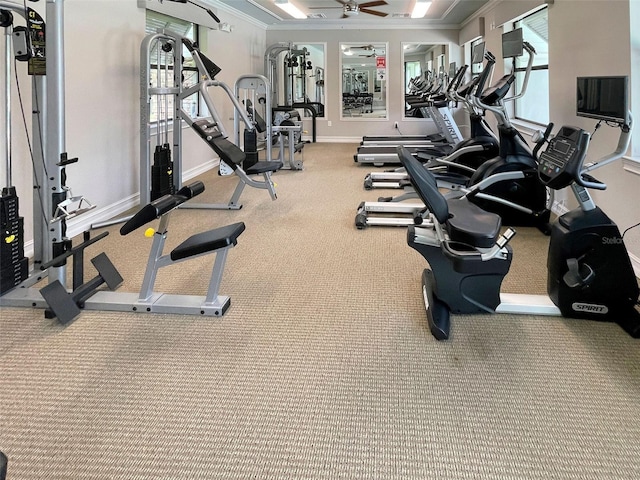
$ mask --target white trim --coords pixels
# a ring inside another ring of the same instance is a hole
[[[343,23],[338,21],[328,21],[324,20],[320,23],[309,24],[308,21],[301,20],[293,22],[293,21],[277,25],[268,25],[266,30],[273,31],[295,31],[313,29],[314,31],[327,30],[375,30],[380,31],[380,22],[370,23],[372,24],[355,22],[351,23],[347,22]],[[400,30],[457,30],[461,27],[456,24],[431,25],[427,24],[403,24],[400,20],[396,23],[391,20],[385,20],[385,30],[399,29]],[[407,21],[407,19],[402,19],[402,21]]]
[[[623,159],[623,166],[624,170],[637,175],[640,175],[640,158],[636,158],[629,156],[625,156]]]
[[[359,144],[362,140],[362,136],[351,137],[329,136],[316,137],[316,143],[354,143]],[[310,140],[312,137],[307,138]],[[306,139],[306,135],[304,138]]]
[[[212,0],[207,0],[204,2],[226,13],[234,15],[243,20],[253,25],[261,28],[265,30],[270,26],[248,15],[221,2],[216,1]],[[275,16],[276,15],[270,12],[271,15]]]
[[[67,237],[72,238],[91,228],[93,224],[104,222],[117,217],[126,211],[136,207],[140,202],[140,193],[138,192],[103,208],[96,208],[85,214],[69,220],[68,224]],[[183,173],[183,182],[199,175],[216,167],[219,163],[219,159],[215,158],[201,164]],[[25,255],[27,255],[27,243],[31,253],[27,256],[33,256],[33,241],[25,243]]]

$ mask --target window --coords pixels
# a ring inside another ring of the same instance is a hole
[[[526,94],[521,98],[515,101],[514,110],[514,118],[544,125],[549,124],[549,97],[548,36],[548,10],[545,8],[513,23],[513,29],[522,28],[524,40],[532,45],[536,52]],[[516,91],[521,91],[528,59],[527,54],[515,59],[516,85]]]
[[[146,18],[146,35],[153,34],[160,29],[169,30],[190,40],[197,44],[199,40],[199,28],[197,24],[165,15],[147,9]],[[152,84],[166,86],[168,80],[173,78],[173,67],[171,56],[158,55],[157,45],[151,53],[151,78]],[[196,65],[187,48],[183,45],[183,85],[186,89],[196,84],[200,80]],[[159,113],[173,111],[173,96],[169,95],[166,102],[160,101],[151,103],[150,122],[157,122]],[[182,107],[188,112],[190,116],[195,117],[201,115],[199,94],[197,93],[183,100]],[[167,78],[157,78],[159,72],[167,73]],[[168,66],[165,62],[169,62]]]
[[[410,93],[411,89],[411,81],[415,79],[416,81],[422,73],[420,63],[419,61],[406,61],[405,64],[405,93]]]

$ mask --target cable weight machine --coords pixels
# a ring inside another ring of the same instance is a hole
[[[37,11],[22,4],[10,1],[0,1],[0,8],[5,35],[5,72],[6,166],[7,180],[2,192],[2,229],[3,233],[2,260],[3,266],[0,305],[46,307],[45,303],[37,291],[27,288],[44,278],[66,285],[66,262],[61,258],[72,248],[70,239],[66,237],[67,220],[94,208],[83,196],[73,196],[66,182],[66,167],[77,162],[78,158],[69,158],[65,149],[63,18],[64,13],[63,0],[49,0],[46,5],[47,26]],[[32,270],[27,274],[28,259],[24,255],[23,221],[18,212],[18,200],[16,188],[12,186],[11,117],[11,65],[14,56],[17,61],[27,62],[32,92],[32,122],[31,137],[27,134],[33,168],[33,222],[34,252]],[[26,26],[14,26],[14,14],[24,19]],[[10,264],[5,270],[6,260]]]
[[[36,214],[33,221],[48,234],[42,236],[36,228],[36,244],[51,242],[51,249],[44,248],[42,258],[37,260],[43,272],[30,283],[23,282],[0,297],[0,306],[43,308],[48,318],[56,318],[63,324],[70,322],[84,309],[93,310],[183,314],[205,316],[222,316],[230,305],[230,297],[218,294],[228,251],[235,246],[245,227],[242,222],[217,228],[192,235],[170,252],[164,253],[170,214],[178,207],[204,191],[204,186],[200,181],[182,187],[173,194],[166,194],[146,204],[119,229],[122,236],[156,220],[160,221],[158,227],[146,229],[153,238],[143,282],[139,293],[116,292],[123,279],[104,252],[90,260],[98,274],[85,282],[83,254],[86,248],[104,238],[108,232],[92,237],[86,231],[80,244],[73,246],[65,236],[67,218],[78,215],[93,207],[81,197],[73,197],[66,185],[65,167],[78,159],[68,159],[64,147],[65,139],[64,104],[64,0],[47,0],[47,16],[48,21],[46,75],[34,78],[34,155],[34,176],[36,180],[35,190],[50,193],[50,197],[41,194],[34,203],[41,206],[42,219]],[[155,279],[160,268],[213,253],[217,254],[205,296],[165,294],[154,290]],[[26,17],[30,16],[30,11],[10,2],[0,0],[0,9],[15,11]],[[73,260],[73,287],[66,287],[66,264],[69,258]],[[43,278],[48,273],[48,284],[42,288],[26,288]],[[163,141],[159,153],[169,141],[165,132],[158,137]],[[148,199],[151,189],[142,189],[141,198]],[[39,20],[41,36],[44,41],[44,23]],[[44,47],[43,43],[40,66],[44,66]],[[37,99],[48,99],[39,109]],[[40,128],[40,116],[44,119],[44,127]],[[173,87],[159,86],[160,89]]]

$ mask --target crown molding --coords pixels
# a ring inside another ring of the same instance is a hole
[[[221,2],[217,2],[216,0],[202,0],[202,3],[208,4],[214,7],[219,10],[237,17],[257,27],[267,30],[269,25],[259,21],[252,17]],[[277,19],[281,19],[271,12],[267,12]]]
[[[310,27],[314,30],[381,30],[380,24],[373,21],[373,23],[352,23],[328,20],[330,21],[323,20],[322,23],[314,23],[310,25],[303,20],[288,22],[277,25],[268,25],[266,29],[270,31],[296,31],[309,29]],[[384,30],[392,30],[396,29],[409,30],[458,30],[461,25],[453,24],[444,24],[436,25],[412,23],[408,24],[401,21],[395,22],[391,22],[385,21]]]

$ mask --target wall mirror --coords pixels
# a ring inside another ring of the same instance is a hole
[[[388,114],[387,76],[388,72],[388,43],[368,43],[340,43],[342,104],[341,119],[350,119],[367,120],[386,119]]]
[[[290,105],[304,104],[308,107],[299,109],[301,115],[307,117],[311,116],[310,108],[314,109],[318,117],[324,117],[325,93],[325,43],[320,44],[296,44],[297,48],[288,59],[285,58],[284,73],[288,78],[288,85],[287,100]]]
[[[404,118],[423,118],[418,110],[412,109],[410,104],[406,101],[410,95],[414,95],[429,89],[438,88],[440,84],[444,84],[444,89],[446,86],[446,80],[449,73],[449,65],[447,55],[447,49],[445,45],[437,44],[409,43],[402,43],[402,49],[404,73],[404,89],[402,101],[405,103]]]
[[[273,107],[296,107],[302,117],[312,117],[312,110],[318,118],[324,117],[325,95],[326,43],[300,44],[286,43],[282,42],[268,47],[265,57],[265,66],[266,76],[270,80],[273,91]]]

